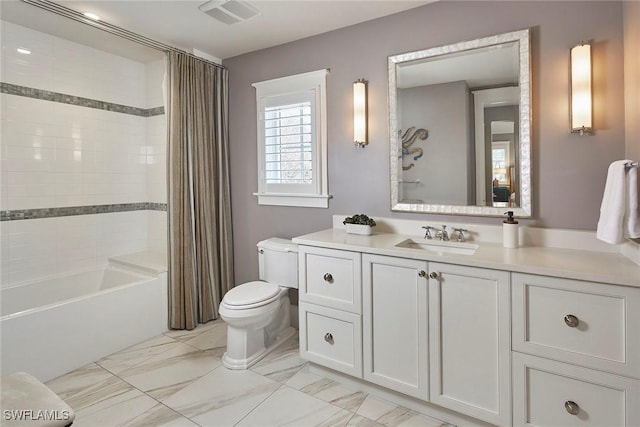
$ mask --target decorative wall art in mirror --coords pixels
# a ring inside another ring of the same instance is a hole
[[[531,153],[530,58],[529,30],[523,30],[392,56],[388,60],[389,84],[390,170],[392,211],[400,211],[484,216],[501,216],[508,209],[520,217],[530,217],[532,213]]]

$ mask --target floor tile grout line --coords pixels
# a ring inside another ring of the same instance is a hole
[[[140,389],[119,375],[100,365],[97,365],[112,375],[124,382],[130,386],[134,389],[140,392],[167,408],[179,415],[183,418],[185,418],[197,425],[200,426],[200,424],[196,422],[186,415],[168,406],[158,399],[147,392]],[[192,380],[189,384],[190,384],[211,373],[222,366],[222,364],[220,364],[205,373],[197,378]],[[183,389],[189,385],[187,385],[171,395],[166,397],[166,400]],[[208,350],[203,350],[197,349],[192,353],[200,352],[204,353]],[[177,344],[182,342],[176,340]],[[141,364],[137,364],[134,366],[138,366]]]
[[[279,385],[279,386],[274,389],[271,393],[262,400],[239,420],[234,424],[234,427],[238,425],[246,418],[258,408],[267,400],[277,392],[284,384],[278,382],[265,377],[263,375],[253,372],[256,374]]]
[[[140,389],[123,378],[105,368],[103,368],[116,377],[122,381],[129,385],[134,389],[142,393],[152,399],[157,403],[154,407],[159,404],[177,414],[182,418],[185,418],[192,422],[198,426],[202,426],[193,420],[189,417],[174,409],[168,406],[158,399],[147,392]],[[220,366],[218,366],[205,374],[192,381],[196,381],[206,375],[212,372]],[[179,389],[176,393],[180,391]],[[166,397],[168,398],[172,396]]]

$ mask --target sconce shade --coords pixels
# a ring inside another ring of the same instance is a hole
[[[368,144],[367,137],[367,91],[366,82],[364,79],[360,79],[353,83],[353,98],[354,120],[354,141],[356,146],[363,147]]]
[[[592,132],[592,109],[591,44],[582,44],[573,48],[572,47],[570,56],[571,60],[571,132],[583,134]]]

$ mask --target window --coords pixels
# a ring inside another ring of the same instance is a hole
[[[258,190],[256,194],[260,205],[277,205],[327,208],[329,196],[327,186],[326,97],[326,79],[327,69],[252,84],[256,89],[258,132]]]

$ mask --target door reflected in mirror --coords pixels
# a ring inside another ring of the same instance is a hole
[[[525,30],[389,57],[389,121],[390,125],[392,210],[401,211],[501,216],[506,206],[515,211],[518,216],[531,216],[530,158],[529,51],[529,31]]]
[[[515,160],[515,123],[512,121],[491,121],[490,125],[491,133],[491,173],[490,177],[492,184],[492,206],[501,207],[513,207],[517,206],[517,187],[515,184],[516,171]]]

